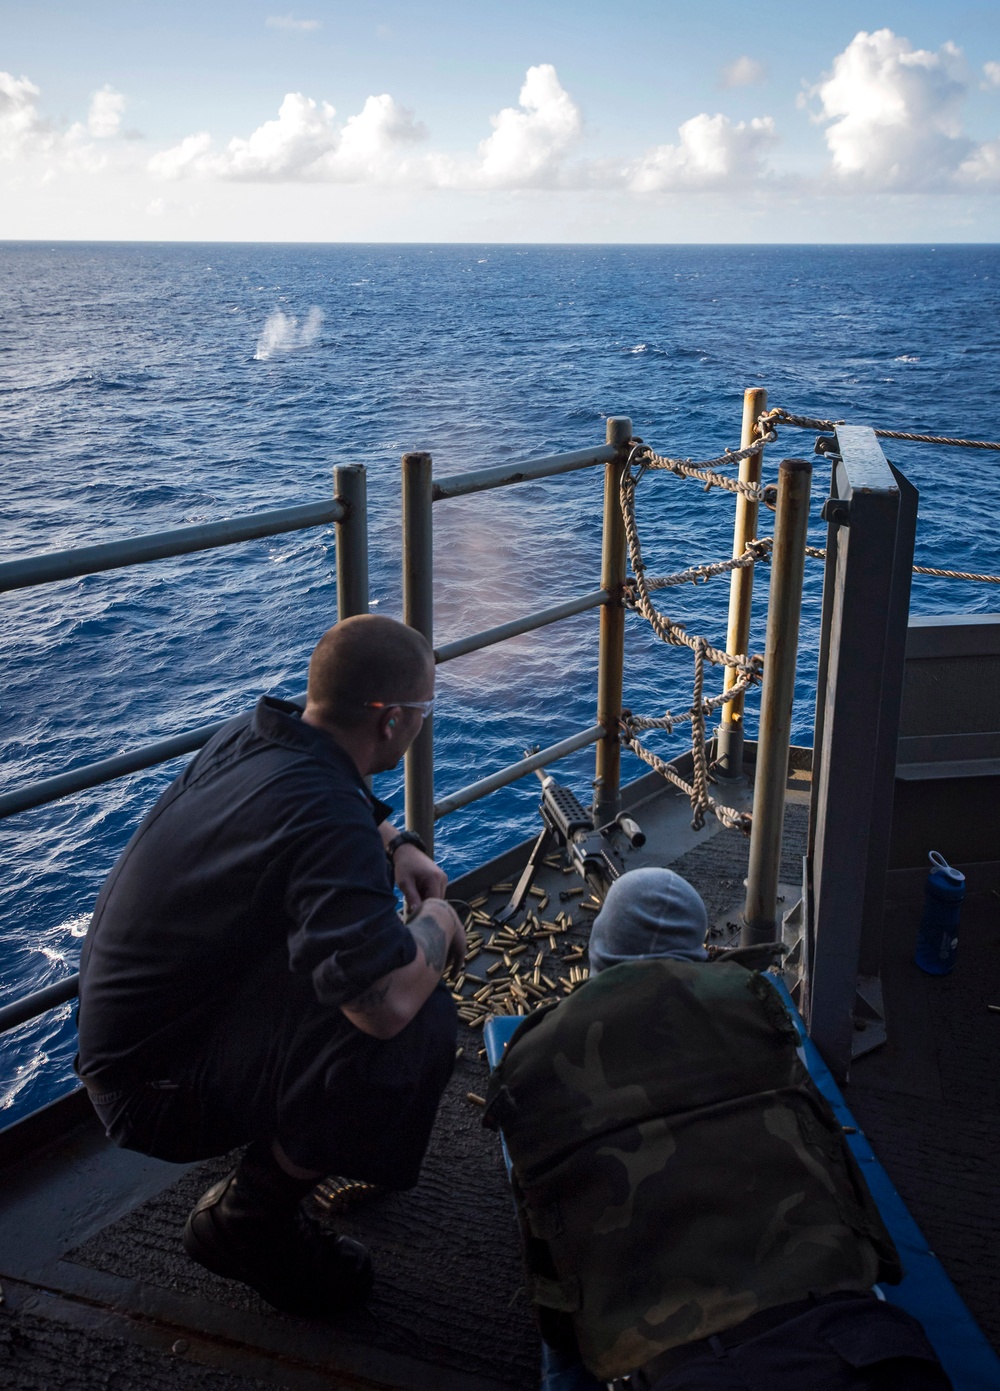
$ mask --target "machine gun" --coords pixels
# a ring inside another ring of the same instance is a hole
[[[611,884],[626,868],[620,844],[622,838],[637,849],[645,843],[645,835],[635,821],[624,813],[604,827],[595,828],[592,817],[582,805],[572,790],[541,770],[536,770],[542,786],[542,800],[539,808],[543,826],[508,904],[494,916],[498,923],[507,922],[521,910],[539,868],[554,843],[563,849],[570,861],[598,899],[602,901]],[[536,750],[526,750],[527,756]]]

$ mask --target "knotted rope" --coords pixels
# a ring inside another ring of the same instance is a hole
[[[738,830],[749,836],[752,825],[752,815],[747,812],[741,812],[717,802],[706,794],[703,804],[700,800],[697,789],[681,777],[674,766],[643,746],[631,732],[632,722],[628,716],[621,720],[622,742],[644,762],[690,798],[694,811],[692,827],[699,830],[704,826],[704,812],[709,809],[717,820],[728,829]]]
[[[685,626],[660,613],[652,602],[637,528],[635,512],[635,488],[644,471],[642,465],[637,473],[633,473],[631,465],[637,451],[633,450],[629,464],[623,472],[620,488],[620,500],[629,555],[633,570],[632,603],[636,611],[646,618],[662,641],[671,645],[687,647],[694,652],[698,651],[697,643],[703,643],[702,653],[712,664],[731,667],[741,672],[754,673],[758,680],[762,669],[762,658],[734,656],[707,643],[705,639],[694,638],[686,632]]]
[[[753,444],[738,450],[727,449],[720,455],[708,460],[697,462],[690,459],[676,458],[656,454],[649,446],[637,442],[630,455],[630,464],[637,461],[643,469],[669,471],[679,476],[697,479],[705,483],[705,492],[716,487],[758,502],[764,500],[764,488],[716,473],[717,468],[740,463],[744,459],[759,453],[765,444],[777,440],[777,432],[766,427]]]
[[[995,583],[1000,585],[1000,575],[991,575],[914,565],[912,569],[912,573],[977,582]],[[825,559],[827,554],[826,548],[811,547],[806,546],[806,554],[811,557],[819,559]]]

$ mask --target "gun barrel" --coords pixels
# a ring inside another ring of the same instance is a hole
[[[633,848],[641,848],[646,842],[646,837],[640,826],[630,817],[626,813],[621,813],[616,818],[617,824]]]

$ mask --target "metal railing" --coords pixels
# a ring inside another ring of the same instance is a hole
[[[359,465],[337,465],[334,470],[334,496],[327,501],[296,506],[102,544],[31,556],[0,564],[0,592],[26,588],[326,524],[335,523],[337,607],[338,619],[369,611],[366,469]],[[97,762],[34,782],[0,795],[0,819],[28,810],[200,749],[226,721],[218,721]],[[0,1034],[76,997],[79,975],[73,975],[0,1008]]]
[[[444,645],[434,651],[439,664],[600,606],[597,719],[594,725],[435,802],[433,768],[433,717],[429,717],[406,755],[405,824],[433,848],[434,821],[592,743],[597,743],[595,818],[599,824],[612,819],[619,807],[620,719],[622,698],[626,548],[619,489],[633,427],[627,417],[609,418],[604,447],[577,451],[433,479],[432,456],[419,451],[402,455],[403,573],[403,619],[433,643],[433,506],[436,502],[513,484],[604,465],[605,473],[601,584],[600,589]]]

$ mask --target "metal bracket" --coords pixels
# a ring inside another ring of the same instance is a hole
[[[858,976],[853,1014],[855,1031],[851,1042],[851,1054],[852,1060],[864,1055],[886,1043],[887,1035],[882,987],[880,976]]]
[[[821,508],[821,517],[831,525],[846,526],[850,524],[850,504],[845,500],[829,496]]]
[[[803,993],[805,950],[805,901],[800,897],[782,916],[781,940],[788,950],[781,964],[781,973],[785,984],[796,1006],[801,1012],[804,1004]]]

